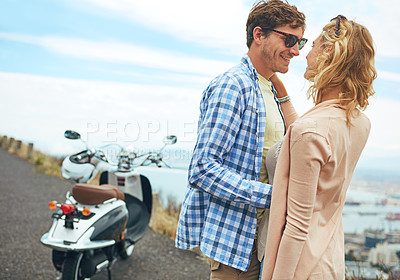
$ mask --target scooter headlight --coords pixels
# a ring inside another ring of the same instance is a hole
[[[76,155],[72,155],[74,156],[67,157],[63,162],[61,170],[64,178],[74,180],[80,183],[84,183],[87,182],[92,175],[95,169],[95,166],[91,163],[85,162],[87,163],[81,163],[76,161],[75,159]]]

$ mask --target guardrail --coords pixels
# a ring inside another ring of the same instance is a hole
[[[0,136],[1,138],[0,147],[7,150],[11,153],[16,154],[20,156],[25,158],[30,159],[33,157],[34,148],[34,144],[32,143],[28,143],[27,145],[23,145],[23,142],[20,140],[16,140],[15,138],[6,136]]]

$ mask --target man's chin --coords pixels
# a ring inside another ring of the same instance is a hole
[[[283,69],[279,69],[281,70],[276,72],[278,72],[284,74],[288,72],[289,70],[288,66],[287,68]]]

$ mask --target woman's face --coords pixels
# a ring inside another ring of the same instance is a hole
[[[317,58],[321,53],[322,52],[321,45],[321,38],[320,36],[315,40],[314,40],[312,44],[312,48],[306,57],[307,61],[307,66],[306,70],[304,74],[304,77],[308,80],[314,76],[315,76],[314,71],[315,69],[316,71],[317,63]]]

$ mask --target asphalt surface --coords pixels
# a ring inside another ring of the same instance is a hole
[[[64,201],[66,192],[72,187],[70,182],[54,177],[36,173],[34,165],[22,159],[10,154],[5,150],[0,148],[0,279],[55,279],[61,275],[54,269],[51,260],[51,249],[42,245],[40,241],[41,236],[48,231],[52,223],[51,216],[52,211],[46,207],[51,200]],[[119,260],[112,268],[112,280],[127,279],[208,279],[210,273],[209,266],[193,252],[175,249],[173,240],[148,229],[144,237],[137,243],[133,255],[125,261]],[[90,279],[97,280],[108,279],[106,269]]]

